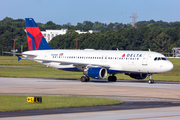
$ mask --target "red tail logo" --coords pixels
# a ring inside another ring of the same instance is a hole
[[[26,28],[27,34],[28,44],[29,50],[43,50],[52,49],[48,44],[44,37],[43,36],[40,30],[35,22],[32,18],[25,18]]]

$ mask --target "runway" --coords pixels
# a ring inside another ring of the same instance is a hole
[[[15,120],[13,119],[22,120],[51,120],[49,119],[58,120],[179,120],[180,118],[180,107],[168,107],[166,108],[152,108],[148,109],[122,110],[109,111],[93,112],[77,113],[59,114],[43,115],[27,116],[15,117],[11,117],[1,118],[1,120]]]
[[[43,95],[66,95],[85,96],[108,97],[124,101],[124,105],[114,106],[105,106],[101,108],[79,108],[71,110],[64,110],[56,109],[54,113],[46,110],[46,114],[28,114],[18,115],[24,112],[13,112],[18,116],[8,116],[8,112],[3,113],[5,114],[0,113],[1,119],[14,119],[12,118],[21,119],[31,119],[29,118],[38,119],[47,119],[50,117],[54,119],[62,118],[63,119],[99,119],[97,118],[104,119],[133,119],[131,118],[138,119],[156,119],[154,118],[163,119],[172,119],[176,118],[180,119],[180,107],[171,107],[174,106],[180,106],[180,82],[157,82],[154,84],[148,84],[148,81],[127,81],[109,82],[105,80],[97,80],[99,81],[92,80],[89,82],[82,83],[80,80],[60,79],[53,79],[31,78],[8,78],[0,77],[0,94],[8,94]],[[41,112],[34,112],[37,113],[41,113],[44,110],[40,110]],[[73,112],[64,112],[66,111],[75,111]]]
[[[62,79],[52,79],[32,78],[0,78],[0,93],[3,94],[27,94],[48,95],[85,95],[90,96],[88,95],[99,96],[118,96],[123,97],[121,96],[132,97],[140,97],[157,98],[176,99],[180,99],[180,82],[157,82],[157,81],[153,84],[148,84],[148,81],[125,81],[109,82],[106,80],[92,80],[89,82],[80,82],[80,80]]]

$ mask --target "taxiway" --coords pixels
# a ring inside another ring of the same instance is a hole
[[[92,107],[92,109],[88,108],[79,108],[71,110],[67,110],[71,112],[65,112],[66,111],[61,109],[55,109],[56,112],[46,112],[49,110],[44,110],[46,114],[43,114],[43,110],[38,110],[42,112],[34,112],[40,114],[25,114],[21,115],[22,111],[17,111],[17,114],[13,116],[7,116],[13,113],[9,112],[5,112],[4,114],[0,113],[1,120],[2,119],[51,119],[49,118],[57,119],[61,118],[62,119],[134,119],[180,119],[180,103],[180,82],[155,82],[155,84],[150,84],[146,81],[125,81],[109,82],[105,80],[101,80],[97,81],[93,80],[83,83],[78,80],[74,79],[75,80],[67,79],[53,79],[31,78],[8,78],[0,77],[0,94],[14,94],[37,95],[66,95],[85,96],[108,97],[124,101],[124,104],[117,106],[106,106],[99,108]],[[60,112],[60,111],[64,111],[64,112]]]

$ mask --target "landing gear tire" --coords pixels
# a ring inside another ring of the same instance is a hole
[[[85,77],[87,78],[86,82],[89,82],[90,80],[91,79],[87,76]]]
[[[112,76],[109,76],[108,79],[109,82],[113,81],[112,80]]]
[[[86,82],[86,77],[84,76],[81,77],[81,82]]]
[[[87,76],[82,76],[81,78],[81,82],[89,82],[90,80],[91,79]]]
[[[149,84],[155,83],[154,82],[154,80],[149,80]]]
[[[149,83],[149,84],[153,84],[154,82],[154,80],[152,78],[152,74],[150,74]]]
[[[117,81],[117,77],[115,76],[109,76],[108,79],[109,82],[116,82]]]

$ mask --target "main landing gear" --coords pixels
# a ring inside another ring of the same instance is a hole
[[[150,74],[149,80],[149,84],[150,84],[154,83],[154,80],[152,78],[152,74]]]
[[[117,81],[117,77],[115,75],[114,77],[114,73],[113,75],[108,77],[108,81],[111,82],[116,82]],[[87,76],[85,75],[81,77],[81,82],[89,82],[90,80],[91,79]]]
[[[90,80],[91,79],[87,76],[85,75],[81,77],[81,82],[89,82]]]
[[[115,75],[114,77],[114,73],[113,75],[108,77],[108,81],[111,82],[116,82],[117,81],[117,77]]]

